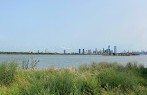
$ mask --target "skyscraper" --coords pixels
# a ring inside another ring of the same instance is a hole
[[[97,55],[98,53],[98,51],[96,47],[95,51]]]
[[[109,44],[108,49],[110,49],[110,45]]]
[[[114,46],[114,53],[117,53],[117,46]]]
[[[79,49],[79,54],[81,54],[81,49]]]
[[[105,53],[105,49],[103,47],[103,53]]]
[[[64,54],[66,54],[66,50],[64,50]]]
[[[85,54],[85,50],[83,48],[83,54]]]
[[[107,51],[107,54],[110,54],[111,53],[110,46],[109,44]]]

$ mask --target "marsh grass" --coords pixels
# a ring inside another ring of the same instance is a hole
[[[23,69],[17,68],[17,66],[15,62],[9,62],[11,63],[4,62],[0,64],[0,81],[1,85],[0,90],[0,94],[7,95],[11,94],[12,95],[147,95],[147,69],[143,65],[139,65],[135,63],[129,63],[125,66],[117,63],[111,63],[103,62],[99,63],[93,62],[92,64],[88,65],[82,65],[77,69],[72,71],[72,69],[59,69],[49,68],[40,70],[38,69]]]
[[[18,65],[14,62],[6,63],[8,62],[2,62],[0,65],[0,86],[8,85],[14,81],[14,77],[16,72],[17,66]]]
[[[32,69],[32,70],[36,69],[37,65],[37,63],[41,60],[35,59],[32,57],[28,58],[30,59],[26,59],[22,61],[21,68],[24,69]]]

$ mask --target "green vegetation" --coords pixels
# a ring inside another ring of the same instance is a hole
[[[147,95],[147,68],[146,68],[142,65],[138,65],[135,63],[128,63],[128,64],[124,66],[120,64],[116,63],[109,63],[105,62],[97,63],[93,62],[92,64],[88,65],[82,65],[77,69],[72,68],[66,69],[59,69],[49,68],[41,70],[33,68],[29,68],[25,65],[30,63],[29,62],[25,61],[27,62],[23,62],[23,64],[21,68],[17,67],[17,63],[13,62],[8,63],[4,62],[0,64],[0,94],[3,95],[56,95]],[[36,64],[37,61],[32,61],[35,62],[30,64]],[[26,69],[25,66],[27,67]]]
[[[64,54],[56,53],[39,53],[27,52],[0,52],[0,54],[4,54],[17,55],[62,55]]]

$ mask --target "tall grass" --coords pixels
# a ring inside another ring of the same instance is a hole
[[[42,70],[32,69],[24,69],[16,68],[17,65],[13,62],[9,64],[5,62],[0,65],[0,72],[3,72],[1,80],[0,84],[5,85],[5,88],[1,87],[0,88],[0,94],[2,93],[8,95],[8,94],[17,95],[147,95],[147,68],[146,68],[142,65],[138,65],[135,63],[129,63],[125,66],[117,63],[111,63],[103,62],[99,63],[93,62],[92,64],[88,65],[81,65],[78,69],[71,71],[73,70],[65,69],[59,69],[55,70],[54,68],[50,68]],[[4,73],[7,72],[9,73]]]
[[[22,63],[21,68],[24,69],[32,69],[32,70],[36,69],[37,65],[37,63],[40,61],[38,59],[34,59],[33,57],[30,58],[22,61]]]
[[[14,77],[16,72],[17,64],[15,62],[5,63],[7,62],[2,62],[0,65],[0,86],[8,85],[14,81]]]

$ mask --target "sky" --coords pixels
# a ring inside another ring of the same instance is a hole
[[[73,51],[77,53],[79,48],[83,49],[90,49],[94,50],[96,48],[100,49],[109,47],[107,46],[110,45],[112,50],[115,45],[118,47],[118,51],[129,50],[147,50],[147,0],[0,0],[0,51],[36,51],[38,50],[43,51],[47,48],[49,52],[63,52],[64,49],[67,49],[68,53]]]

